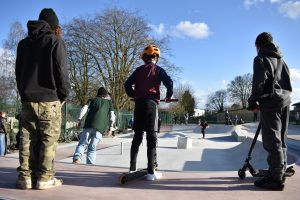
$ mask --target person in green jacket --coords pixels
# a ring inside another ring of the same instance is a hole
[[[112,127],[110,123],[109,116],[110,112],[112,109],[112,103],[110,99],[108,99],[108,93],[104,87],[99,87],[97,95],[95,98],[89,100],[87,104],[83,106],[80,113],[77,124],[77,128],[80,128],[81,120],[86,113],[87,113],[82,133],[80,135],[80,139],[75,151],[73,158],[73,163],[78,164],[82,162],[82,157],[86,148],[87,148],[87,152],[86,163],[89,164],[95,164],[96,158],[96,148],[97,144],[101,141],[103,135],[108,129],[108,135],[112,135]]]

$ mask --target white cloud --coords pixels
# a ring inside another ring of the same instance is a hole
[[[161,23],[157,25],[153,24],[149,24],[149,26],[153,31],[155,33],[161,35],[170,35],[176,37],[183,38],[188,37],[198,39],[202,39],[206,38],[211,34],[210,29],[206,23],[202,22],[197,23],[192,23],[189,21],[181,21],[175,26],[166,26],[162,23]]]
[[[162,34],[164,32],[165,28],[164,24],[162,23],[158,24],[160,25],[149,24],[149,25],[155,33],[160,34]]]
[[[288,1],[288,2],[281,4],[279,8],[279,12],[283,13],[286,16],[292,19],[298,19],[296,18],[300,17],[300,1]]]
[[[3,54],[5,50],[4,49],[0,47],[0,55],[2,55]]]
[[[292,100],[292,104],[295,103],[300,102],[300,88],[293,88],[293,91],[291,96]]]
[[[270,0],[271,5],[272,4],[275,3],[279,3],[283,0]]]
[[[290,73],[293,89],[292,96],[291,94],[292,102],[293,103],[295,103],[300,102],[300,70],[295,68],[290,68]]]
[[[294,83],[299,83],[300,85],[300,70],[299,69],[291,68],[290,67],[290,71],[291,81]]]
[[[222,80],[222,89],[225,89],[226,91],[227,87],[228,84],[226,80]]]
[[[245,4],[246,8],[250,8],[249,7],[254,5],[258,3],[264,2],[264,0],[244,0],[244,6]]]
[[[276,4],[276,6],[278,9],[279,13],[281,13],[285,15],[285,16],[289,18],[294,19],[300,18],[300,1],[298,0],[288,0],[290,1],[284,0],[269,0],[267,1],[271,4]],[[264,0],[244,0],[243,2],[246,8],[248,9],[252,6],[257,5],[257,4],[267,2]]]
[[[207,24],[203,22],[197,23],[192,23],[189,21],[182,21],[174,28],[173,35],[179,37],[189,37],[199,39],[203,39],[208,37],[211,33]]]
[[[244,0],[244,5],[248,8],[251,6],[256,5],[256,4],[265,2],[265,0]],[[270,3],[273,4],[277,3],[281,3],[283,0],[269,0]]]
[[[212,89],[200,90],[202,89],[195,89],[195,93],[194,93],[197,100],[197,108],[201,109],[205,109],[207,101],[207,97],[209,93],[210,94],[212,91]]]

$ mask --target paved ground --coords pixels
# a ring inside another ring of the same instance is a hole
[[[17,175],[16,168],[18,164],[17,153],[0,158],[0,199],[18,199],[22,200],[31,199],[131,199],[175,199],[237,199],[297,199],[300,194],[300,172],[287,180],[286,189],[282,192],[267,191],[253,187],[254,178],[248,173],[246,179],[240,180],[237,175],[237,170],[241,168],[251,143],[256,124],[247,124],[237,129],[249,137],[243,142],[236,142],[230,134],[238,127],[218,125],[212,125],[207,131],[207,139],[202,139],[199,128],[195,126],[174,126],[172,130],[159,134],[158,155],[159,168],[163,173],[163,179],[155,182],[149,182],[142,179],[131,182],[125,185],[120,185],[118,181],[119,174],[128,170],[131,133],[114,138],[104,138],[99,147],[97,158],[97,164],[93,166],[71,164],[71,159],[76,143],[60,145],[57,151],[56,162],[57,176],[64,179],[64,186],[44,191],[32,190],[15,190],[15,182]],[[260,168],[265,168],[265,154],[259,140],[253,153],[253,166]],[[177,149],[177,139],[183,136],[189,136],[193,141],[193,149]],[[290,162],[298,160],[295,169],[299,172],[299,164],[300,150],[297,146],[289,151]],[[146,166],[146,141],[143,146],[141,146],[137,164],[142,168]],[[291,126],[290,131],[293,137],[300,135],[300,126]],[[123,142],[123,151],[121,156],[121,142]],[[293,138],[296,144],[300,143],[297,139]]]

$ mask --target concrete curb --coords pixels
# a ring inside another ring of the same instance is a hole
[[[234,126],[234,128],[231,134],[235,139],[236,141],[241,142],[245,141],[249,135],[253,132],[249,132],[243,129],[243,126],[245,125],[236,125],[238,126]],[[287,143],[288,147],[298,151],[300,151],[300,140],[298,140],[291,137],[295,135],[289,136],[288,134]],[[254,132],[253,134],[255,134]]]
[[[289,148],[299,151],[300,151],[300,141],[298,140],[293,139],[289,138],[287,140],[287,144]]]
[[[248,132],[241,129],[241,125],[236,125],[238,126],[234,126],[234,128],[231,134],[235,139],[236,141],[241,142],[245,141],[247,138]]]

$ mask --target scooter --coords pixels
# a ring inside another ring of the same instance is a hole
[[[146,175],[147,173],[147,169],[141,169],[134,172],[130,173],[123,173],[119,178],[119,183],[121,184],[125,184],[126,182],[138,179]]]
[[[245,160],[244,164],[242,168],[238,170],[238,175],[240,179],[244,179],[246,176],[246,171],[249,170],[249,171],[253,177],[265,177],[269,176],[269,171],[266,169],[255,170],[251,164],[250,162],[252,158],[252,156],[251,155],[257,140],[259,134],[261,129],[261,124],[260,122],[256,131],[255,136],[253,140],[250,148],[248,154],[247,158]],[[284,176],[289,177],[293,176],[295,173],[295,171],[293,167],[296,164],[294,163],[293,163],[286,166],[286,170]]]

